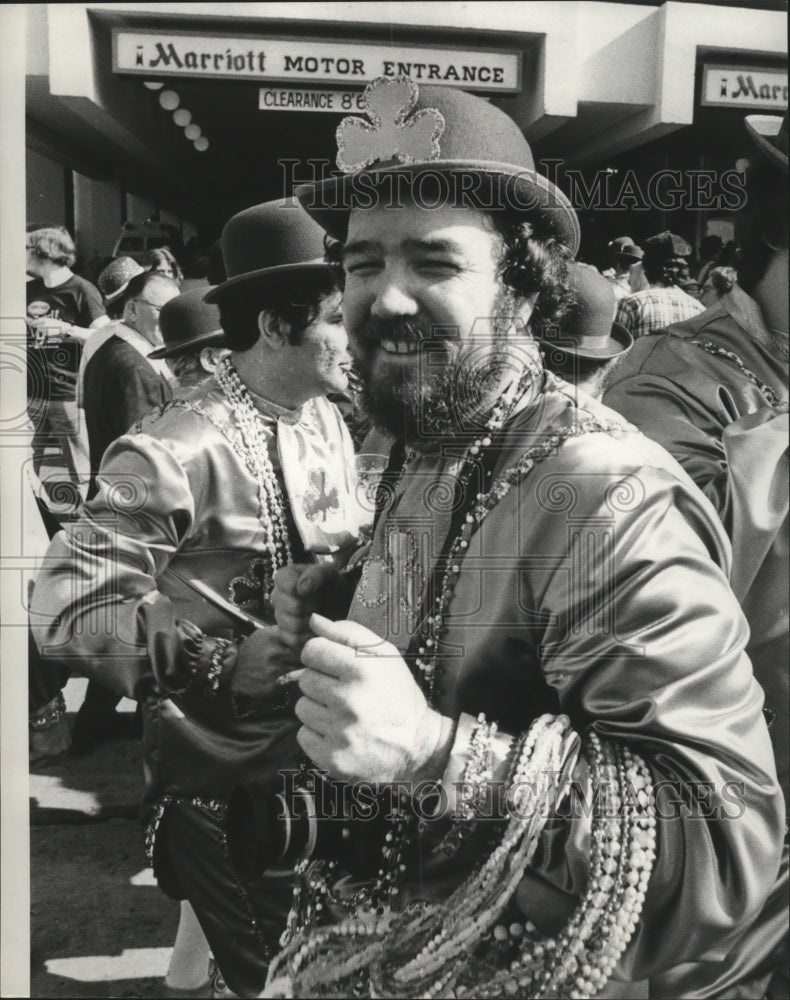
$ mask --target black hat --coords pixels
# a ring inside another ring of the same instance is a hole
[[[278,283],[285,275],[327,272],[333,267],[324,260],[324,231],[305,212],[295,199],[290,198],[256,205],[233,216],[224,227],[221,240],[223,257],[227,279],[205,295],[206,302],[216,302],[241,285],[252,283],[265,287]]]
[[[181,294],[165,303],[160,313],[160,329],[164,345],[148,354],[149,359],[160,359],[200,350],[204,347],[213,346],[227,346],[220,324],[219,308],[204,301],[205,288],[195,288]]]
[[[686,240],[679,236],[668,231],[664,231],[646,240],[644,248],[644,257],[652,261],[670,260],[681,257],[691,256],[692,248]]]
[[[787,111],[783,116],[751,115],[746,117],[745,122],[747,130],[760,151],[767,159],[787,172],[788,166],[788,152]]]
[[[506,113],[479,97],[449,87],[419,86],[407,77],[381,77],[369,83],[361,100],[367,118],[352,115],[343,119],[336,132],[338,148],[337,164],[344,174],[296,188],[296,194],[307,211],[335,238],[346,239],[349,212],[357,195],[369,204],[371,195],[385,182],[394,185],[397,175],[408,175],[416,184],[421,175],[432,174],[437,183],[429,184],[432,202],[437,188],[440,200],[450,198],[453,189],[457,203],[471,207],[503,209],[525,218],[540,217],[552,232],[575,253],[580,241],[579,223],[569,199],[552,183],[536,171],[532,151],[519,127]]]
[[[574,293],[574,302],[554,337],[547,333],[539,339],[541,344],[554,350],[584,358],[604,361],[613,359],[631,349],[634,342],[633,336],[626,328],[613,321],[616,310],[616,297],[612,284],[590,265],[575,262],[569,265],[568,273],[569,283]]]

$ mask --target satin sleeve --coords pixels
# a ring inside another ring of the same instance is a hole
[[[646,435],[663,446],[681,465],[696,484],[713,504],[727,529],[731,527],[730,492],[727,457],[722,441],[722,433],[727,424],[739,416],[723,385],[713,401],[697,386],[690,391],[680,381],[650,372],[641,372],[618,380],[608,388],[604,397],[605,405],[617,411]],[[696,360],[691,356],[689,365]]]
[[[107,449],[98,477],[99,491],[78,520],[67,525],[51,542],[36,581],[31,606],[31,624],[39,650],[121,694],[139,700],[156,688],[167,690],[183,686],[181,672],[193,644],[193,636],[178,631],[171,603],[157,588],[157,581],[190,531],[194,520],[194,500],[187,474],[171,450],[159,440],[144,434],[122,436]],[[153,659],[149,652],[149,640],[155,647]]]
[[[762,715],[763,695],[744,650],[748,635],[745,619],[728,583],[729,545],[713,511],[692,485],[661,468],[636,468],[627,478],[607,477],[597,486],[572,454],[563,469],[573,495],[572,514],[540,502],[533,491],[525,492],[522,517],[532,528],[524,538],[532,568],[521,575],[525,601],[543,623],[536,646],[543,675],[579,735],[592,728],[602,737],[622,742],[646,761],[656,788],[657,854],[639,927],[617,971],[617,979],[635,981],[683,961],[721,958],[761,908],[778,875],[783,833],[783,808],[767,729]],[[589,879],[590,818],[583,808],[549,823],[517,896],[525,916],[551,933],[569,919]],[[449,771],[462,773],[470,732],[469,723],[458,725]],[[573,772],[579,795],[590,801],[589,764],[582,753]],[[500,779],[506,750],[500,743],[495,755]],[[570,565],[556,554],[568,549],[570,530]]]

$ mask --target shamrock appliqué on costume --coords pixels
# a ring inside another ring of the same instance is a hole
[[[234,577],[230,582],[228,588],[228,598],[236,607],[266,606],[269,601],[273,587],[274,566],[271,556],[267,554],[255,558],[251,561],[245,575]]]
[[[326,523],[328,511],[339,508],[338,491],[334,486],[327,492],[326,485],[326,475],[324,471],[314,469],[307,475],[310,488],[304,498],[304,511],[310,521],[320,514],[324,515],[322,519]]]
[[[368,85],[362,97],[362,105],[370,122],[354,115],[343,119],[336,131],[338,149],[337,166],[347,174],[363,169],[378,161],[384,162],[393,160],[408,163],[439,159],[440,153],[439,140],[444,132],[445,120],[437,108],[421,109],[411,114],[419,93],[417,85],[406,76],[376,78]]]

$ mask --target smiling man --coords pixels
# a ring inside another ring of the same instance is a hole
[[[271,590],[274,571],[292,561],[339,560],[356,545],[367,513],[357,506],[353,489],[353,446],[340,414],[324,395],[346,390],[351,362],[334,269],[323,261],[323,231],[291,200],[254,206],[231,218],[223,232],[223,253],[229,277],[206,296],[217,305],[230,357],[222,361],[214,377],[146,418],[108,447],[97,479],[98,492],[81,519],[54,538],[35,587],[32,615],[41,652],[70,659],[75,669],[144,704],[148,806],[154,806],[148,845],[161,886],[174,897],[191,900],[220,968],[236,990],[256,995],[265,980],[267,956],[283,927],[292,888],[287,874],[241,891],[231,874],[223,843],[224,796],[252,767],[259,776],[296,760],[293,711],[273,681],[286,666],[288,650],[270,646],[271,629],[260,629],[240,643],[256,621],[272,624]],[[194,580],[215,592],[208,602],[195,587]]]
[[[338,129],[338,165],[345,174],[296,191],[305,208],[344,244],[344,314],[373,420],[395,437],[368,559],[343,621],[315,614],[340,585],[331,567],[286,567],[275,580],[274,606],[282,637],[302,658],[299,743],[314,765],[339,780],[392,792],[394,802],[376,879],[350,887],[332,860],[306,868],[284,950],[273,965],[268,995],[303,996],[633,996],[641,979],[685,963],[693,996],[725,995],[743,980],[762,996],[782,930],[758,917],[780,869],[782,807],[758,688],[743,650],[749,632],[727,581],[730,548],[711,507],[672,457],[609,410],[544,372],[529,327],[559,318],[570,298],[566,270],[580,234],[566,197],[537,173],[523,134],[500,110],[468,94],[384,78],[371,84],[363,100],[372,121],[346,118]],[[361,838],[377,836],[361,822]]]

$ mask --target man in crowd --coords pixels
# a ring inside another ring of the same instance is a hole
[[[643,259],[643,251],[628,236],[617,238],[611,241],[608,248],[612,259],[612,266],[602,274],[613,284],[616,297],[619,299],[631,294],[636,290],[631,286],[630,277],[632,268]]]
[[[152,360],[165,360],[178,388],[179,395],[184,395],[211,378],[216,371],[219,363],[228,353],[217,306],[204,301],[204,295],[210,290],[206,287],[188,291],[171,300],[163,307],[160,317],[160,323],[163,345],[147,355]]]
[[[72,272],[76,251],[72,238],[62,227],[47,227],[28,232],[26,270],[31,279],[26,286],[28,332],[28,406],[34,426],[33,449],[33,468],[40,480],[47,449],[55,445],[66,468],[74,494],[75,507],[84,494],[89,470],[87,442],[75,400],[75,390],[82,345],[92,330],[109,322],[99,293],[92,284]],[[46,500],[42,497],[39,502],[50,538],[59,525],[47,510]]]
[[[159,321],[161,311],[165,304],[179,294],[178,285],[170,278],[155,273],[145,272],[131,279],[124,292],[123,319],[115,322],[104,334],[101,343],[94,341],[92,354],[85,367],[82,389],[82,404],[84,408],[90,449],[91,475],[88,500],[95,496],[98,488],[95,477],[107,447],[154,407],[161,406],[170,399],[169,371],[164,363],[149,360],[149,352],[162,344]]]
[[[330,567],[287,568],[278,575],[274,600],[281,639],[301,651],[298,742],[314,765],[338,780],[400,788],[375,882],[352,888],[324,863],[305,870],[285,947],[271,969],[271,995],[588,996],[633,996],[637,981],[685,963],[697,997],[742,988],[762,996],[779,930],[765,927],[760,951],[739,948],[774,885],[780,863],[783,811],[759,689],[743,650],[749,633],[728,582],[729,544],[713,511],[681,467],[661,448],[595,402],[568,391],[543,372],[526,324],[558,320],[567,299],[566,261],[579,240],[575,216],[565,197],[535,172],[530,151],[518,127],[489,103],[447,88],[419,87],[402,79],[374,81],[366,98],[375,124],[346,118],[338,130],[340,176],[296,191],[305,206],[344,246],[344,313],[373,420],[396,437],[368,558],[344,621],[311,614],[341,585]],[[579,808],[572,790],[603,791],[607,808]],[[743,804],[734,823],[724,808],[731,780]],[[498,803],[509,802],[503,827],[485,822]]]
[[[568,281],[573,293],[574,299],[560,325],[536,332],[543,351],[543,363],[545,368],[597,399],[601,397],[615,369],[630,349],[634,342],[629,332],[613,322],[617,299],[613,286],[591,265],[575,263],[569,266]]]
[[[746,120],[757,150],[746,174],[747,203],[735,222],[739,246],[738,281],[701,315],[637,344],[617,373],[604,401],[671,452],[714,505],[733,543],[733,587],[742,604],[752,632],[748,650],[757,677],[764,688],[781,783],[786,796],[790,791],[788,692],[789,629],[787,527],[788,505],[787,475],[788,463],[788,218],[786,117],[756,116]]]
[[[646,335],[670,324],[688,319],[705,310],[698,300],[680,287],[691,280],[687,258],[691,251],[690,245],[680,237],[669,232],[664,232],[648,239],[645,243],[642,264],[648,287],[622,298],[617,307],[616,320],[636,338]]]
[[[334,269],[323,262],[323,232],[293,200],[255,206],[231,218],[222,235],[228,280],[211,291],[231,355],[221,363],[215,377],[145,419],[108,447],[97,480],[97,496],[87,503],[83,517],[53,541],[36,584],[32,611],[41,650],[71,657],[75,668],[145,705],[149,805],[154,807],[149,843],[160,884],[173,896],[191,900],[221,970],[234,970],[233,988],[251,996],[262,988],[261,957],[273,948],[283,927],[291,895],[291,876],[271,877],[243,892],[232,876],[223,845],[223,800],[236,780],[295,759],[295,726],[288,696],[276,695],[275,675],[287,666],[287,650],[272,656],[271,630],[256,627],[273,621],[270,599],[274,571],[292,560],[339,559],[356,544],[368,513],[358,506],[353,488],[353,448],[342,418],[325,394],[345,391],[350,363]]]

